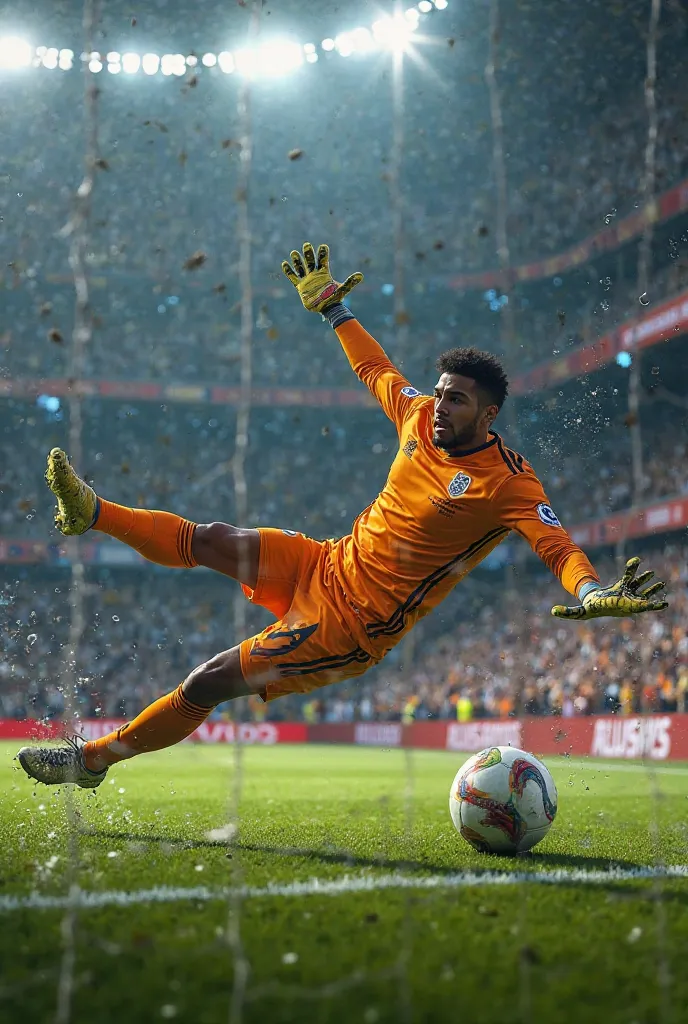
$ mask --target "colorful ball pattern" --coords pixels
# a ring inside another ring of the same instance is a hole
[[[472,756],[458,771],[451,787],[449,803],[452,820],[459,834],[479,852],[504,853],[513,854],[531,849],[546,835],[557,813],[557,791],[552,777],[545,765],[528,752],[512,747],[489,747]]]

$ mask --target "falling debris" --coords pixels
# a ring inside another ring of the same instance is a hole
[[[489,234],[489,229],[486,224],[482,223],[477,228],[476,232],[479,237],[487,237]]]
[[[183,269],[189,271],[198,269],[207,261],[207,254],[201,250],[198,250],[189,257],[186,260],[183,265]]]
[[[62,334],[57,327],[52,327],[48,333],[48,338],[52,343],[59,344],[63,344],[64,338]]]
[[[296,148],[289,151],[288,156],[289,161],[295,161],[300,159],[303,155],[303,149]]]

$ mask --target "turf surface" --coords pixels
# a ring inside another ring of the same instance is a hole
[[[235,776],[232,748],[183,746],[115,768],[95,796],[79,791],[71,805],[80,831],[76,840],[68,824],[69,804],[62,793],[33,785],[11,765],[15,747],[0,743],[3,843],[0,864],[0,1021],[32,1023],[54,1021],[129,1024],[169,1019],[197,1024],[312,1022],[522,1022],[676,1024],[687,1019],[688,877],[633,878],[634,871],[688,863],[686,813],[688,768],[549,761],[559,789],[559,815],[548,837],[532,855],[512,860],[475,854],[455,833],[448,814],[448,788],[462,757],[441,753],[314,747],[246,748],[242,754],[240,833],[229,845],[207,839],[207,832],[227,824]],[[35,908],[39,898],[63,901],[75,883],[97,896],[92,906]],[[238,934],[248,966],[245,991],[234,985]],[[334,891],[314,891],[313,879],[332,884]],[[232,895],[240,885],[250,890],[243,898]]]

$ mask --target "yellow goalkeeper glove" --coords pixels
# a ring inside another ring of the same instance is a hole
[[[669,606],[665,600],[648,600],[664,588],[664,582],[656,582],[643,591],[639,589],[655,575],[652,571],[646,571],[636,578],[636,573],[641,560],[638,556],[627,560],[624,574],[620,580],[607,587],[596,587],[585,594],[580,605],[572,607],[557,605],[550,610],[553,616],[567,619],[586,620],[604,616],[623,617],[651,611],[660,611]]]
[[[353,273],[341,284],[333,279],[329,266],[329,247],[325,244],[319,245],[317,253],[317,260],[312,244],[306,241],[303,246],[303,257],[296,249],[290,253],[291,264],[287,261],[282,261],[282,270],[297,290],[303,305],[307,310],[321,313],[328,307],[340,302],[351,290],[363,280],[362,273]]]

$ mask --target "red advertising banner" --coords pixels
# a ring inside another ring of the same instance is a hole
[[[282,722],[262,722],[240,723],[237,727],[234,723],[221,721],[206,721],[185,742],[207,743],[233,743],[236,737],[246,745],[273,745],[279,743],[305,743],[308,738],[308,726],[304,723]],[[41,740],[58,738],[64,734],[64,724],[53,722],[46,724],[33,720],[0,719],[0,740]],[[97,719],[81,721],[79,730],[85,739],[97,739],[115,730],[125,723],[125,719]]]
[[[533,718],[524,720],[523,747],[536,754],[548,755],[561,754],[615,759],[688,760],[688,714],[656,714],[645,716],[594,716],[566,719]]]
[[[490,719],[461,723],[453,721],[423,721],[404,726],[397,722],[370,722],[350,724],[320,724],[308,727],[308,742],[366,745],[380,748],[407,747],[427,749],[442,749],[460,754],[469,754],[490,746],[516,746],[542,756],[560,755],[611,759],[688,760],[688,714],[657,714],[644,716],[590,716],[569,718],[551,717],[531,717],[520,719]]]
[[[609,759],[688,760],[688,713],[638,716],[531,717],[520,719],[488,719],[462,723],[451,721],[425,721],[403,726],[398,722],[325,723],[314,725],[285,722],[254,722],[238,724],[221,721],[204,722],[186,742],[205,743],[231,743],[238,737],[244,744],[269,746],[284,743],[319,743],[352,744],[382,748],[402,748],[441,749],[467,755],[489,746],[516,746],[542,756],[560,755]],[[0,740],[35,741],[58,738],[64,733],[61,723],[43,723],[33,720],[0,719]],[[113,731],[125,722],[121,719],[98,719],[81,722],[84,738],[94,739]]]
[[[505,271],[494,269],[483,272],[458,275],[448,281],[449,286],[461,290],[498,287],[514,282],[539,279],[556,275],[587,262],[598,254],[615,250],[629,240],[639,235],[647,223],[659,223],[667,220],[688,208],[688,179],[654,199],[644,210],[636,212],[592,235],[563,252],[543,260],[510,268]]]
[[[613,544],[623,535],[629,538],[636,538],[685,528],[688,524],[688,497],[672,499],[646,506],[632,513],[623,512],[601,519],[577,525],[568,530],[575,543],[583,547],[590,547]]]
[[[601,337],[593,343],[575,348],[566,356],[560,359],[547,361],[516,377],[512,383],[513,393],[521,396],[559,384],[563,381],[592,372],[613,361],[621,351],[635,351],[658,343],[688,331],[688,291],[651,307],[650,311]]]

